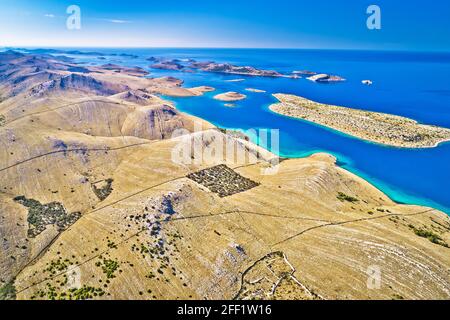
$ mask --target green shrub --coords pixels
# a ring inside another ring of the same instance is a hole
[[[114,276],[115,271],[119,268],[119,264],[118,261],[113,260],[109,259],[103,259],[102,263],[97,262],[96,265],[96,266],[101,267],[104,273],[106,274],[108,280],[109,279],[115,278],[115,274]]]
[[[421,237],[426,238],[431,242],[448,248],[449,246],[440,236],[435,233],[431,231],[419,228],[417,228],[414,226],[410,224],[409,226],[414,232],[417,236]]]
[[[16,298],[16,289],[14,285],[13,281],[11,281],[0,288],[0,300],[15,300]]]
[[[358,202],[360,201],[356,198],[345,194],[346,193],[338,192],[337,199],[341,201],[345,201],[353,203]]]

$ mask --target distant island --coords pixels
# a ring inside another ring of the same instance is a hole
[[[247,97],[246,95],[235,92],[227,92],[225,93],[219,94],[215,96],[214,95],[214,99],[224,101],[237,101],[245,99]]]
[[[270,70],[263,70],[259,69],[249,66],[237,66],[227,63],[203,62],[194,62],[189,65],[195,69],[199,69],[206,72],[211,72],[232,74],[241,75],[257,76],[268,77],[293,77],[288,75],[284,75],[276,71]]]
[[[151,57],[146,60],[154,63],[149,66],[154,69],[188,72],[195,72],[195,70],[218,73],[250,76],[269,77],[283,77],[296,79],[300,77],[296,74],[287,75],[276,71],[259,69],[251,66],[239,66],[228,63],[217,63],[213,61],[196,61],[192,59],[168,59],[160,57]],[[243,81],[243,79],[239,79],[238,81]],[[232,79],[227,81],[233,81]]]
[[[260,77],[288,78],[295,79],[299,79],[305,76],[309,80],[318,83],[336,83],[345,81],[346,79],[340,76],[306,70],[298,71],[294,71],[290,74],[284,74],[274,70],[267,70],[261,69],[251,66],[240,66],[229,63],[219,63],[212,61],[197,61],[193,59],[171,59],[160,57],[150,57],[145,60],[149,61],[153,63],[149,67],[154,69],[175,71],[182,72],[194,72],[198,70],[205,72],[239,75],[247,76]],[[238,82],[243,81],[246,79],[231,79],[226,82]],[[258,90],[250,89],[246,91],[262,92]]]
[[[390,146],[412,148],[419,148],[436,147],[440,142],[450,141],[450,129],[435,126],[419,124],[415,120],[395,115],[355,109],[318,103],[299,96],[284,94],[273,94],[280,102],[270,106],[270,110],[280,114],[301,119],[322,125],[342,132],[365,140]]]

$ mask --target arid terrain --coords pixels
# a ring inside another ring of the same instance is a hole
[[[157,95],[197,96],[214,89],[209,87],[184,88],[180,80],[173,78],[153,78],[141,69],[107,65],[102,67],[82,66],[46,55],[11,52],[0,53],[0,143],[0,298],[19,299],[450,299],[450,219],[446,214],[431,208],[396,204],[369,183],[338,166],[331,155],[320,153],[301,159],[283,159],[277,164],[277,157],[235,134],[229,134],[200,119],[182,113]],[[373,286],[371,270],[379,270],[379,284]],[[223,146],[233,146],[235,153],[221,153]],[[246,154],[244,158],[235,158],[234,154]]]
[[[435,126],[420,124],[414,120],[396,115],[353,109],[345,107],[329,105],[318,103],[299,96],[283,94],[275,94],[274,96],[281,102],[269,106],[271,110],[280,114],[301,119],[322,125],[342,132],[365,140],[396,147],[419,148],[436,147],[440,142],[450,141],[450,129]]]

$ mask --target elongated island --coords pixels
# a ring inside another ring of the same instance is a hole
[[[389,114],[356,109],[346,107],[330,105],[315,102],[299,96],[284,94],[273,94],[280,102],[270,106],[270,110],[283,115],[301,119],[331,128],[350,135],[369,141],[395,147],[412,148],[423,148],[434,147],[443,142],[450,141],[450,129],[429,125],[420,124],[415,120],[400,116]]]

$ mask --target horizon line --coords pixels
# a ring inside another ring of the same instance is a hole
[[[9,49],[33,48],[46,49],[58,48],[59,49],[219,49],[242,50],[312,50],[335,51],[369,51],[392,52],[412,52],[421,53],[419,52],[428,53],[450,53],[450,50],[414,49],[395,49],[355,48],[331,48],[309,47],[237,47],[203,46],[194,46],[190,47],[180,46],[86,46],[82,45],[78,46],[62,46],[44,45],[40,46],[30,45],[17,45],[13,46],[9,45],[0,45],[0,48]]]

